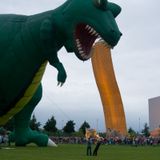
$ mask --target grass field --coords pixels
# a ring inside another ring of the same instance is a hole
[[[159,160],[160,158],[160,146],[155,147],[151,146],[143,146],[139,147],[127,146],[110,146],[104,145],[100,146],[97,157],[90,156],[86,156],[86,146],[84,145],[69,145],[65,144],[67,145],[60,145],[56,148],[48,147],[42,147],[32,146],[22,147],[18,147],[11,149],[7,149],[1,148],[0,151],[0,160]]]

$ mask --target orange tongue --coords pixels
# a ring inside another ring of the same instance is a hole
[[[93,70],[95,78],[100,95],[103,106],[105,120],[106,128],[107,129],[115,130],[126,136],[127,131],[126,128],[126,124],[124,111],[121,97],[117,82],[115,76],[111,57],[111,53],[110,48],[109,48],[102,42],[97,42],[93,47],[92,49],[93,55],[91,59],[92,63]]]

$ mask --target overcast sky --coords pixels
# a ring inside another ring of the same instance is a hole
[[[160,12],[160,0],[154,0],[150,1],[142,0],[130,0],[126,1],[122,0],[113,0],[112,2],[119,4],[122,8],[122,12],[117,18],[117,22],[123,35],[117,46],[112,51],[112,58],[116,76],[123,102],[126,116],[127,124],[128,127],[132,127],[138,131],[142,128],[145,122],[148,122],[148,99],[153,97],[160,96],[160,22],[159,18]],[[62,128],[68,120],[74,120],[77,129],[85,120],[90,124],[92,128],[96,128],[100,131],[104,131],[105,129],[102,105],[94,78],[90,60],[84,63],[78,60],[73,53],[67,53],[64,48],[59,51],[59,57],[66,69],[68,77],[64,87],[57,87],[56,77],[58,72],[52,67],[48,65],[43,80],[43,98],[36,108],[34,112],[38,120],[42,123],[46,122],[53,114],[58,122],[58,128]],[[66,0],[0,0],[0,14],[8,13],[25,14],[30,15],[56,8]]]

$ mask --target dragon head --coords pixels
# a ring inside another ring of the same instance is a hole
[[[64,33],[65,37],[65,41],[64,45],[67,51],[70,52],[75,52],[76,56],[81,60],[85,61],[91,57],[91,50],[92,46],[97,39],[101,39],[105,42],[108,47],[113,48],[118,42],[122,34],[119,30],[117,25],[115,19],[120,12],[121,12],[121,8],[117,5],[106,0],[68,0],[63,6],[63,24],[62,29]]]

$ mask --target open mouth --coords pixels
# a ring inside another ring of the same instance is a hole
[[[107,47],[111,48],[111,45],[110,45],[102,39],[102,38],[99,33],[96,32],[90,25],[84,24],[81,23],[76,26],[75,37],[76,46],[77,50],[77,57],[81,59],[82,60],[89,60],[87,59],[91,58],[92,54],[91,49],[94,43],[98,41],[103,41]]]

